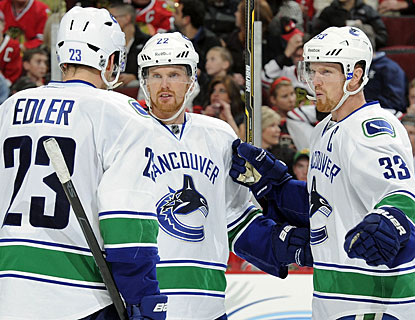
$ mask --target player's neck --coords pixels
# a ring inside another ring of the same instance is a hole
[[[90,70],[86,70],[81,68],[77,68],[76,70],[71,72],[71,70],[64,74],[62,79],[65,83],[65,81],[76,80],[80,80],[91,83],[92,84],[97,88],[104,88],[104,85],[100,74],[98,70],[97,73],[91,72]]]
[[[332,120],[339,122],[345,118],[353,112],[365,104],[366,104],[366,101],[362,91],[360,91],[360,92],[354,95],[349,96],[343,104],[338,110],[332,112]]]

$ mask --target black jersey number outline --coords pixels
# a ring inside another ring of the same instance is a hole
[[[29,219],[29,223],[34,227],[39,227],[55,229],[63,229],[68,225],[69,221],[70,204],[59,181],[55,172],[52,173],[41,180],[56,193],[54,212],[53,216],[45,215],[45,201],[46,197],[36,196],[32,196],[30,200]],[[19,136],[8,138],[4,141],[3,148],[5,168],[12,168],[16,165],[14,156],[15,150],[19,150],[19,159],[18,168],[14,183],[12,197],[2,225],[21,226],[23,213],[9,212],[22,185],[26,175],[32,163],[32,152],[33,142],[31,136]],[[72,175],[74,167],[74,163],[76,143],[72,138],[58,137],[54,137],[58,143],[62,151],[70,173]],[[35,157],[33,165],[38,166],[47,166],[51,165],[43,145],[43,142],[52,136],[44,136],[38,139],[36,147]]]

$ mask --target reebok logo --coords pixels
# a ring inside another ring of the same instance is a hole
[[[376,210],[375,213],[383,215],[385,217],[390,220],[397,230],[399,231],[399,235],[401,236],[407,233],[405,229],[399,222],[395,217],[388,212],[384,210]]]
[[[153,312],[165,312],[167,311],[168,303],[157,303],[153,310]]]

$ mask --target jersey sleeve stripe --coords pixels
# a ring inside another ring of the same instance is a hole
[[[389,206],[394,207],[401,210],[414,224],[415,222],[415,196],[411,193],[405,190],[398,190],[387,195],[377,204],[375,206],[375,210],[383,206]]]
[[[241,221],[245,219],[248,214],[253,210],[258,210],[254,205],[250,205],[244,212],[244,213],[235,220],[227,225],[228,232],[230,231],[238,225]]]
[[[100,220],[100,229],[105,246],[136,243],[148,243],[155,244],[157,243],[158,227],[158,223],[156,220],[142,219],[114,218],[108,219]]]
[[[245,215],[245,219],[238,224],[237,227],[230,231],[228,231],[228,240],[229,248],[233,253],[234,251],[234,244],[237,240],[239,237],[254,219],[263,214],[261,212],[258,208],[257,210],[251,212],[247,215]]]
[[[129,218],[134,219],[157,219],[157,215],[155,213],[149,212],[144,212],[124,211],[106,211],[108,212],[103,212],[99,213],[99,218],[100,220],[105,219],[117,217]]]

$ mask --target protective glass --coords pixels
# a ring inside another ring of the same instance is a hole
[[[343,84],[345,79],[345,75],[338,68],[339,63],[330,62],[320,63],[316,62],[312,62],[300,61],[298,65],[297,74],[298,80],[308,85],[309,88],[315,93],[315,85],[319,83],[324,84],[328,84],[332,83]],[[353,75],[353,73],[350,74]]]
[[[169,84],[189,84],[191,83],[191,79],[187,74],[186,72],[177,71],[173,71],[166,73],[168,74],[163,74],[156,72],[149,71],[147,75],[146,75],[144,79],[147,85],[160,85],[164,83]]]

